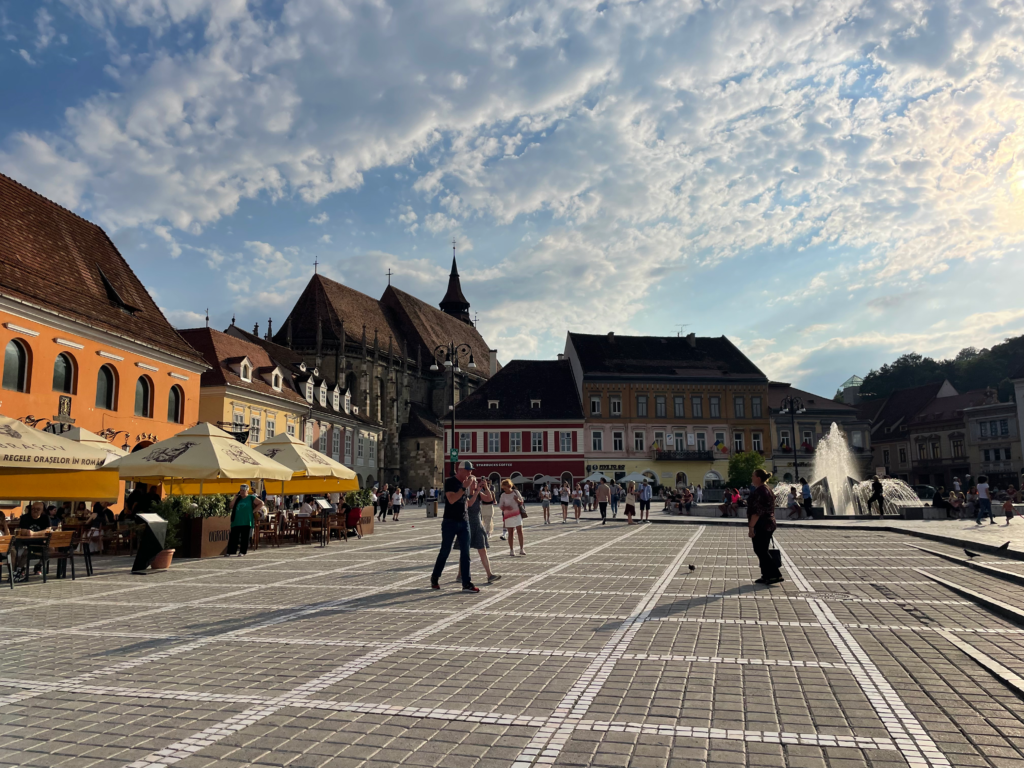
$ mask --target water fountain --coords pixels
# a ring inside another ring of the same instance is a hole
[[[852,452],[847,444],[846,437],[837,424],[833,423],[828,433],[820,439],[816,448],[811,470],[807,476],[811,489],[813,506],[824,508],[826,515],[869,515],[868,500],[872,493],[872,480],[859,480],[860,473]],[[883,494],[883,510],[885,515],[900,515],[902,506],[918,506],[922,503],[909,485],[901,480],[890,478],[882,478]],[[790,484],[782,482],[777,485],[775,491],[777,507],[785,507]]]

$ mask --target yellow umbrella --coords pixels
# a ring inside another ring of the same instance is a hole
[[[118,471],[121,479],[153,484],[163,484],[167,492],[173,495],[230,493],[236,490],[240,481],[259,479],[270,480],[287,480],[293,476],[292,470],[239,442],[230,434],[209,423],[201,423],[174,436],[118,459],[108,466]]]
[[[292,479],[282,482],[271,481],[264,484],[268,493],[286,494],[342,492],[359,489],[356,473],[344,465],[314,450],[288,433],[282,433],[266,441],[254,450],[293,470]]]
[[[35,429],[8,417],[0,416],[0,498],[15,499],[40,499],[117,501],[120,487],[117,472],[101,468],[109,457],[106,450],[76,442],[54,434]]]

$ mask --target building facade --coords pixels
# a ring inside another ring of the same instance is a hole
[[[76,426],[101,435],[117,446],[131,451],[169,437],[199,421],[201,374],[208,368],[204,360],[172,327],[102,229],[0,174],[0,347],[3,351],[0,413],[35,427],[60,433]]]
[[[378,300],[320,275],[314,275],[278,332],[266,334],[276,344],[297,354],[310,370],[315,368],[349,394],[360,415],[382,431],[376,450],[379,478],[416,487],[439,486],[443,480],[441,420],[449,416],[449,405],[466,397],[498,370],[497,352],[489,348],[470,320],[469,305],[462,292],[454,257],[448,289],[439,309],[390,285]],[[430,371],[436,355],[451,342],[466,350],[461,370],[453,378],[444,370]],[[471,354],[475,367],[467,366]]]
[[[770,465],[774,474],[781,482],[792,483],[803,477],[811,478],[815,454],[822,438],[830,432],[833,423],[839,427],[846,443],[858,463],[859,479],[868,476],[872,471],[870,424],[861,418],[856,407],[792,387],[789,383],[770,382],[768,386],[768,400],[771,413],[771,442],[774,447]],[[794,399],[800,412],[794,412],[790,407]]]
[[[559,478],[571,484],[585,477],[583,412],[568,360],[536,361],[513,360],[455,407],[456,423],[454,437],[450,425],[444,424],[445,450],[457,449],[459,460],[467,459],[473,462],[475,474],[485,476],[496,482],[506,478],[529,481],[544,476]],[[519,488],[533,489],[534,482],[520,483]]]
[[[966,422],[965,436],[967,453],[972,475],[975,479],[982,475],[988,476],[990,483],[1002,489],[1011,484],[1020,489],[1024,456],[1021,451],[1021,436],[1016,402],[995,402],[995,390],[989,390],[990,396],[984,404],[963,409]]]
[[[648,476],[654,484],[675,487],[698,484],[712,490],[720,488],[728,477],[728,461],[732,454],[754,450],[772,458],[767,377],[725,337],[660,337],[575,334],[568,333],[564,356],[570,363],[585,415],[584,448],[587,472],[599,471],[617,479],[635,472]]]
[[[312,448],[352,468],[363,487],[379,481],[378,448],[382,429],[356,414],[350,394],[315,370],[308,368],[297,354],[231,325],[225,333],[207,328],[182,330],[183,337],[204,354],[212,369],[203,376],[200,416],[254,445],[284,432],[303,441]]]

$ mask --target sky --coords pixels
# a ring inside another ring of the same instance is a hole
[[[1024,331],[1024,6],[1017,0],[776,0],[701,2],[690,0],[404,0],[0,0],[0,170],[104,227],[170,319],[178,327],[229,325],[279,327],[314,270],[378,297],[388,282],[435,304],[444,294],[455,239],[463,288],[482,333],[501,358],[550,358],[564,348],[566,332],[728,336],[772,377],[828,396],[846,379],[912,351],[941,358],[969,345],[982,348]]]

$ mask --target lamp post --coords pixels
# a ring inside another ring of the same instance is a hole
[[[451,432],[452,438],[451,451],[455,451],[456,428],[455,410],[456,400],[455,396],[456,390],[456,374],[462,372],[460,365],[460,356],[468,355],[467,368],[473,369],[477,368],[471,348],[466,344],[457,344],[454,340],[446,344],[440,345],[433,351],[434,361],[430,367],[431,371],[436,372],[440,370],[438,362],[451,373],[452,393],[452,398],[450,406],[451,418]],[[455,459],[450,459],[451,473],[455,474]]]
[[[795,442],[796,431],[795,420],[795,416],[807,412],[800,397],[792,396],[784,397],[781,403],[782,407],[779,411],[780,415],[789,413],[791,416],[791,447],[793,451],[794,459],[794,481],[799,481],[799,466]]]

